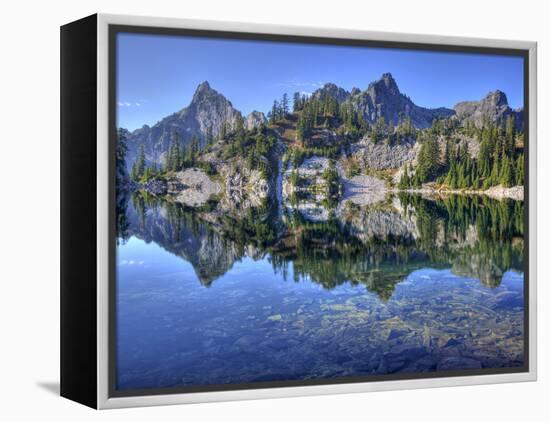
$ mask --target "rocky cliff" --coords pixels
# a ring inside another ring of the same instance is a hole
[[[419,128],[429,127],[435,118],[445,118],[456,114],[453,110],[442,107],[434,109],[430,109],[418,106],[407,96],[401,93],[391,73],[384,73],[380,79],[369,84],[368,88],[363,91],[355,87],[350,92],[332,83],[328,83],[313,93],[313,97],[323,101],[327,97],[335,99],[339,103],[350,103],[356,111],[360,112],[366,120],[372,123],[383,117],[388,124],[396,125],[409,115],[413,125]]]
[[[404,164],[415,161],[421,145],[412,139],[397,145],[390,145],[384,142],[374,143],[366,137],[358,143],[352,146],[351,151],[353,157],[357,158],[363,167],[377,170],[390,169],[396,169],[402,167]]]
[[[481,101],[466,101],[458,103],[454,106],[457,118],[464,122],[469,122],[477,127],[481,127],[485,121],[498,123],[505,122],[510,115],[515,119],[516,127],[520,130],[523,124],[523,114],[522,110],[514,110],[509,106],[506,94],[500,90],[496,90],[487,94]]]
[[[430,109],[418,106],[407,96],[401,93],[393,76],[389,73],[384,73],[380,79],[370,84],[366,90],[358,93],[351,97],[349,101],[357,111],[361,112],[368,121],[373,123],[382,118],[389,124],[396,125],[402,121],[405,117],[410,117],[412,124],[418,128],[425,128],[430,126],[435,118],[446,118],[456,114],[453,110],[442,107],[443,108]]]
[[[324,86],[316,90],[312,95],[315,98],[322,100],[326,99],[327,97],[335,99],[339,104],[349,99],[351,94],[349,92],[333,83],[326,83]]]
[[[173,137],[178,137],[185,146],[193,137],[197,137],[201,143],[204,143],[209,133],[215,138],[219,135],[224,124],[230,127],[234,126],[237,119],[242,118],[241,113],[233,107],[231,102],[215,90],[210,87],[209,83],[205,81],[198,86],[189,105],[179,111],[164,118],[151,127],[146,125],[132,132],[126,131],[128,150],[126,161],[128,170],[135,159],[140,144],[143,144],[147,161],[159,164],[163,163]]]
[[[254,111],[252,112],[246,116],[245,120],[244,125],[246,129],[251,130],[258,126],[262,124],[266,124],[267,120],[264,114],[264,113],[258,111]]]

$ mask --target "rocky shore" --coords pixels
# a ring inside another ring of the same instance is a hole
[[[524,186],[516,186],[508,188],[499,186],[492,187],[486,190],[474,190],[464,189],[460,190],[456,189],[448,189],[436,188],[435,186],[426,184],[420,188],[408,189],[403,190],[395,189],[390,191],[395,192],[405,192],[422,194],[430,196],[431,195],[446,195],[450,194],[475,195],[485,195],[496,200],[511,199],[517,201],[524,201]]]
[[[383,201],[386,197],[387,191],[384,181],[373,176],[365,175],[356,175],[349,179],[341,178],[344,186],[344,193],[341,199],[343,202],[350,201],[360,206],[364,206],[369,205]]]
[[[222,192],[221,184],[213,180],[203,171],[195,168],[191,168],[177,173],[169,181],[169,186],[168,193],[174,196],[176,201],[189,206],[199,206],[204,204],[213,196]]]

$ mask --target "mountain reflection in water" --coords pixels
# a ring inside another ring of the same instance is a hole
[[[137,193],[118,203],[117,292],[117,388],[123,390],[294,380],[523,366],[523,203],[509,200],[497,201],[485,197],[450,196],[433,200],[416,195],[400,194],[375,205],[361,208],[350,203],[337,206],[325,221],[310,222],[297,211],[278,212],[270,202],[234,213],[218,210],[214,202],[195,209]]]

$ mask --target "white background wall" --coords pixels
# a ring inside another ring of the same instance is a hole
[[[550,31],[545,1],[463,0],[454,2],[419,0],[370,1],[226,0],[174,1],[162,0],[28,1],[3,1],[1,17],[0,105],[2,109],[0,146],[0,184],[2,196],[0,210],[1,287],[0,300],[0,420],[5,422],[34,421],[86,422],[91,421],[153,421],[162,423],[178,419],[188,422],[306,422],[394,422],[493,422],[547,421],[550,416],[549,348],[548,323],[550,307],[547,283],[549,274],[548,255],[550,176],[547,115],[550,109],[548,89]],[[58,383],[59,259],[59,25],[96,12],[291,24],[369,30],[532,40],[539,41],[539,266],[539,382],[531,383],[302,398],[96,412],[56,396]]]

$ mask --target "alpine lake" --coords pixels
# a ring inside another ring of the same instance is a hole
[[[520,201],[491,199],[485,196],[448,195],[434,198],[408,193],[389,193],[382,201],[362,207],[349,203],[335,205],[318,219],[309,218],[297,208],[269,200],[235,214],[216,212],[215,204],[192,207],[135,191],[117,205],[116,298],[116,389],[120,391],[164,388],[199,389],[217,386],[323,380],[375,380],[388,376],[435,375],[517,369],[524,365],[524,204]]]

